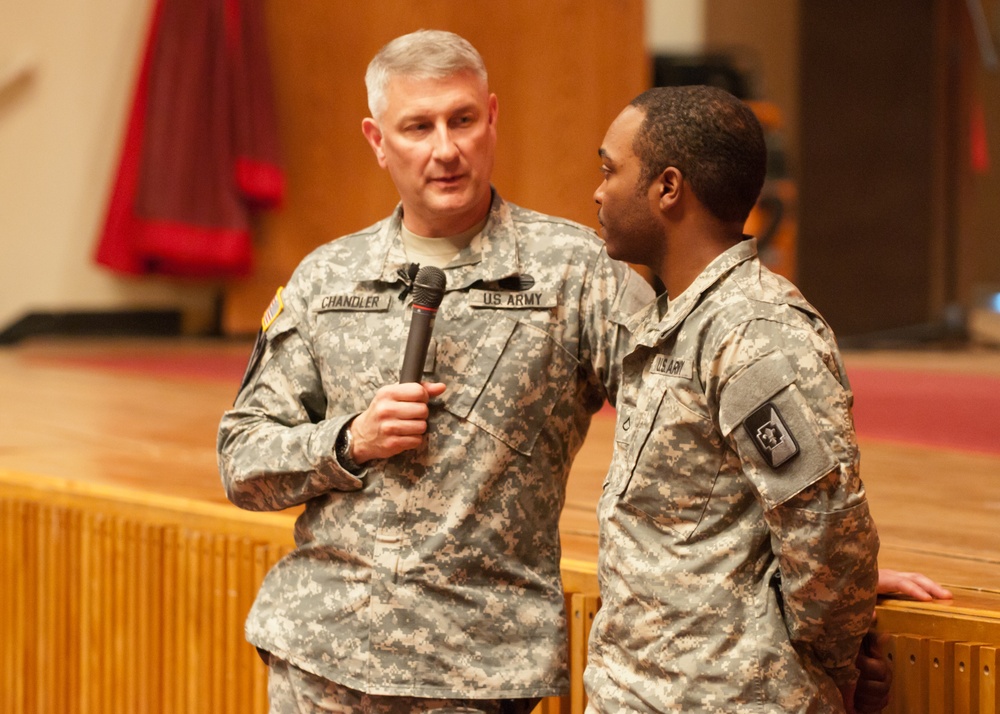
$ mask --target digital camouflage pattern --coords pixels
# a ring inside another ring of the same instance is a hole
[[[876,591],[878,539],[859,474],[859,455],[851,416],[852,395],[831,329],[791,284],[760,265],[752,238],[723,253],[674,301],[663,296],[631,323],[636,346],[624,361],[613,459],[599,505],[601,606],[593,627],[585,682],[592,712],[843,712],[838,686],[855,678],[854,659],[873,612]]]
[[[307,714],[335,712],[339,714],[529,714],[538,702],[538,698],[514,699],[452,699],[374,695],[361,692],[313,675],[272,656],[269,663],[268,694],[270,714]]]
[[[248,641],[303,669],[349,687],[374,694],[479,698],[549,696],[568,692],[566,626],[557,528],[571,461],[581,445],[592,416],[615,391],[626,338],[621,318],[653,300],[648,284],[625,266],[609,259],[594,232],[579,225],[519,208],[495,196],[485,232],[446,267],[447,289],[436,318],[425,378],[448,384],[446,393],[431,401],[426,447],[369,464],[357,479],[335,463],[334,444],[341,426],[366,407],[380,385],[397,382],[411,309],[404,279],[406,262],[399,236],[401,211],[370,228],[320,247],[303,261],[281,294],[283,308],[265,332],[259,365],[252,365],[234,406],[221,420],[218,445],[221,476],[229,498],[244,509],[273,510],[306,504],[295,529],[297,547],[268,573],[247,620]]]

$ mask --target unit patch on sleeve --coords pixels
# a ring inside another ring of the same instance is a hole
[[[744,426],[755,446],[770,466],[776,468],[787,462],[800,453],[798,444],[776,406],[771,402],[766,402],[749,415],[744,421]]]

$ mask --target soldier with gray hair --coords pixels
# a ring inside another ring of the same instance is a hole
[[[479,80],[485,90],[488,86],[488,73],[479,52],[464,38],[449,32],[424,30],[402,36],[384,46],[370,62],[365,75],[369,109],[376,122],[381,120],[386,108],[386,92],[390,79],[394,76],[428,79],[437,79],[457,74],[467,73]]]
[[[295,526],[296,548],[267,574],[248,617],[245,634],[268,660],[271,712],[528,712],[540,698],[568,693],[567,622],[560,576],[559,516],[564,503],[567,475],[594,413],[615,396],[621,354],[627,341],[622,319],[654,298],[650,286],[624,264],[611,260],[592,229],[506,203],[491,187],[498,107],[476,49],[451,32],[422,31],[393,40],[373,60],[366,76],[372,115],[361,126],[379,164],[388,171],[402,199],[392,215],[372,226],[321,246],[304,259],[265,313],[260,336],[234,407],[223,416],[218,441],[220,471],[228,497],[240,507],[259,511],[305,506]],[[447,280],[420,383],[398,383],[400,362],[407,336],[414,264],[442,268]]]
[[[792,284],[760,264],[754,240],[741,231],[764,181],[766,154],[761,126],[749,108],[727,92],[709,87],[654,88],[636,98],[610,125],[601,149],[603,181],[594,195],[607,250],[612,257],[651,267],[667,291],[628,323],[635,343],[623,363],[614,454],[599,505],[601,606],[594,623],[585,680],[590,712],[854,712],[855,658],[874,612],[879,541],[859,474],[859,453],[851,416],[852,394],[832,329]]]

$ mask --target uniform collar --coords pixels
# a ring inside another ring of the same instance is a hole
[[[665,294],[629,320],[628,327],[636,337],[636,343],[650,347],[662,341],[678,328],[702,299],[703,295],[738,265],[757,257],[756,239],[747,237],[715,258],[681,294],[672,300]]]
[[[488,220],[481,234],[457,254],[445,269],[448,290],[466,288],[474,282],[494,282],[521,273],[518,245],[518,231],[512,219],[509,205],[492,188],[492,200]],[[400,271],[404,274],[408,266],[400,235],[403,209],[400,203],[390,216],[373,227],[362,263],[356,267],[358,280],[388,283],[402,282]]]

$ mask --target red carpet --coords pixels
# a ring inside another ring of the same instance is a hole
[[[231,381],[236,388],[242,379],[250,354],[249,346],[246,355],[235,356],[226,354],[178,354],[166,353],[162,355],[138,354],[129,357],[116,354],[100,355],[83,355],[68,357],[32,356],[32,360],[37,363],[47,362],[51,364],[137,375],[145,375],[155,378],[175,378],[214,381]]]
[[[860,437],[982,452],[1000,455],[1000,379],[974,375],[927,372],[863,369],[851,369],[848,373],[855,395],[854,413],[857,431]]]
[[[859,437],[1000,455],[1000,379],[966,374],[851,368],[849,374],[855,397],[854,416]],[[230,381],[236,388],[243,374],[250,347],[247,354],[191,354],[82,356],[70,358],[48,358],[52,363],[167,378],[189,378]],[[613,419],[614,410],[607,406],[600,414]]]
[[[1000,455],[1000,379],[976,375],[930,372],[850,368],[848,373],[855,396],[854,412],[856,429],[860,438],[895,442]],[[613,418],[614,410],[606,406],[600,414]]]

